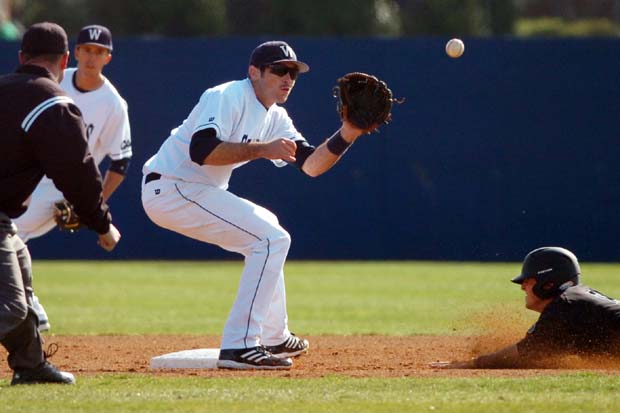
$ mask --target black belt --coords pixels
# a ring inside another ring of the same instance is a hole
[[[152,181],[158,180],[161,178],[161,174],[153,172],[148,174],[147,174],[145,178],[145,184],[146,184]]]

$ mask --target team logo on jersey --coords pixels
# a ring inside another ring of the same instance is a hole
[[[91,28],[88,30],[90,39],[94,41],[98,40],[102,32],[102,30],[97,28]]]
[[[216,117],[210,117],[208,120],[208,122],[213,122],[215,118]]]
[[[259,139],[249,139],[247,134],[245,134],[241,139],[241,143],[259,142],[261,140]]]
[[[121,150],[123,150],[127,149],[131,147],[131,141],[130,139],[126,139],[122,141],[121,146]]]

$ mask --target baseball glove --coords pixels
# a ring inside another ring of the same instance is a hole
[[[337,110],[341,118],[348,121],[358,128],[363,130],[367,133],[375,131],[382,125],[390,122],[392,118],[391,113],[392,106],[394,102],[401,103],[393,98],[392,92],[388,87],[386,83],[371,75],[359,72],[351,72],[338,79],[338,83],[334,88],[334,96],[337,100]]]
[[[54,217],[56,222],[59,229],[65,231],[74,232],[78,230],[82,227],[79,217],[75,212],[72,205],[68,201],[64,200],[55,203],[54,208]]]

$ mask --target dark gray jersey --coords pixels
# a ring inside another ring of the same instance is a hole
[[[537,359],[554,355],[576,354],[581,355],[620,355],[620,302],[584,285],[578,285],[569,288],[546,307],[537,321],[530,329],[524,339],[516,344],[521,357]]]

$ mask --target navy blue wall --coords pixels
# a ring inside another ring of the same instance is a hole
[[[398,97],[406,97],[406,103],[393,109],[394,121],[378,134],[362,137],[333,170],[314,180],[291,168],[276,168],[266,161],[257,161],[236,171],[231,181],[231,191],[274,210],[294,238],[290,256],[299,259],[387,259],[520,260],[532,248],[547,244],[567,246],[583,260],[617,261],[620,256],[620,227],[617,210],[620,203],[619,133],[620,99],[620,40],[563,40],[465,39],[467,51],[461,59],[452,60],[443,53],[445,39],[288,39],[300,58],[310,64],[312,71],[302,76],[286,106],[300,131],[313,143],[319,143],[336,129],[339,123],[331,93],[336,78],[349,71],[371,72],[386,80]],[[155,227],[144,214],[140,202],[141,164],[156,151],[169,132],[185,118],[204,89],[221,82],[245,77],[249,52],[264,38],[208,38],[155,40],[117,39],[113,61],[106,72],[129,103],[135,155],[127,179],[110,201],[115,221],[124,238],[112,255],[99,250],[92,232],[69,235],[55,231],[30,243],[34,258],[226,258],[235,256]],[[18,44],[4,43],[0,45],[0,72],[14,69]]]

